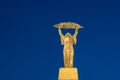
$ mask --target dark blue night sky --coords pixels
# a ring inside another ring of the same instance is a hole
[[[73,21],[85,27],[79,31],[77,38],[77,43],[74,47],[75,49],[75,53],[74,66],[78,68],[79,76],[79,80],[120,80],[120,2],[116,0],[58,0],[20,0],[11,0],[7,1],[5,0],[1,0],[0,3],[0,80],[58,80],[58,71],[60,67],[63,67],[63,55],[62,53],[63,47],[60,42],[60,40],[57,29],[53,28],[53,25],[60,22]]]

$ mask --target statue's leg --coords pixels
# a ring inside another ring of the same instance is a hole
[[[66,52],[66,59],[67,67],[70,67],[68,68],[72,67],[72,62],[73,64],[72,58],[72,54],[73,52],[70,47]]]
[[[70,51],[69,49],[67,54],[68,58],[68,67],[70,67]]]
[[[63,53],[64,57],[64,66],[67,67],[68,67],[68,61],[69,63],[68,59],[69,55],[68,57],[68,52],[65,48]]]
[[[63,56],[64,60],[63,58],[64,62],[64,67],[66,67],[65,56],[65,49],[63,52]]]
[[[73,65],[74,53],[73,47],[71,47],[70,52],[70,67],[73,67]]]

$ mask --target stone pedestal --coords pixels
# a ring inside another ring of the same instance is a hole
[[[58,80],[78,80],[78,73],[77,68],[61,68],[60,67],[59,72]]]

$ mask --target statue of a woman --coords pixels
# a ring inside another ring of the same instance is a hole
[[[71,67],[69,68],[73,67],[73,63],[74,51],[73,45],[76,44],[76,37],[78,33],[78,28],[76,28],[75,32],[72,36],[70,33],[65,33],[67,34],[63,35],[60,27],[58,29],[59,34],[61,38],[61,44],[64,45],[63,56],[64,54],[64,66],[67,67]]]

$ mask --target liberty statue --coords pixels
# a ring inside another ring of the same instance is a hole
[[[63,50],[64,64],[64,66],[68,68],[72,68],[73,66],[74,51],[73,45],[75,45],[77,41],[76,38],[78,33],[78,29],[80,28],[84,28],[83,27],[75,23],[71,22],[65,22],[58,24],[54,25],[54,27],[58,28],[59,36],[60,34],[61,44],[64,46]],[[68,31],[64,36],[63,34],[61,28],[71,28],[75,29],[75,32],[72,36]]]

